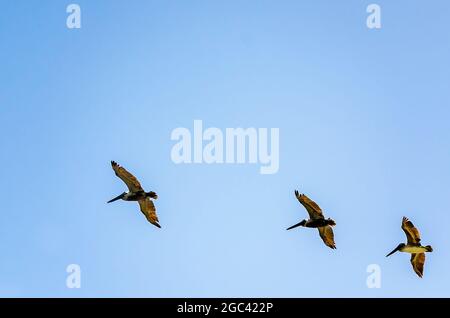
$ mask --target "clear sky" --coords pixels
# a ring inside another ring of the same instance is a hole
[[[0,163],[2,167],[0,221],[0,296],[26,296],[93,297],[97,296],[180,297],[246,296],[307,297],[450,297],[450,191],[450,5],[449,1],[375,0],[381,7],[382,29],[370,30],[366,25],[368,1],[195,1],[137,1],[76,0],[81,7],[82,29],[66,28],[66,1],[1,1],[0,6]],[[172,147],[171,133],[177,126],[192,129],[194,119],[202,120],[205,127],[280,128],[280,169],[275,175],[260,175],[258,165],[174,164],[170,155]],[[145,189],[160,194],[156,203],[162,230],[146,222],[135,202],[104,203],[126,189],[110,168],[110,160],[115,160],[139,177]],[[337,223],[335,230],[337,251],[324,246],[316,230],[299,228],[288,232],[284,229],[308,216],[293,196],[295,188],[308,195]],[[421,231],[423,243],[432,245],[435,251],[427,256],[423,280],[412,271],[408,255],[400,253],[385,259],[385,255],[406,238],[399,225],[406,214]],[[81,289],[66,288],[66,267],[70,264],[81,265]],[[381,266],[381,289],[369,289],[366,285],[368,264]]]

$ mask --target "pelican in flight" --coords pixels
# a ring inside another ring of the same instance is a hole
[[[159,222],[158,218],[156,214],[156,209],[154,204],[151,199],[157,199],[158,197],[156,193],[152,191],[150,192],[145,192],[142,187],[137,178],[130,173],[124,168],[119,165],[114,161],[111,161],[112,168],[117,176],[128,186],[129,192],[125,192],[107,202],[110,203],[116,201],[120,199],[127,201],[137,201],[139,204],[141,212],[144,214],[148,221],[159,228],[162,227],[157,223]]]
[[[335,221],[329,218],[325,219],[321,209],[316,203],[303,194],[299,194],[299,192],[295,189],[295,195],[299,202],[304,206],[308,213],[310,218],[309,220],[303,220],[297,224],[292,226],[287,229],[288,230],[301,226],[311,228],[317,228],[319,232],[320,236],[325,244],[332,249],[336,249],[332,227],[336,225]]]
[[[411,257],[410,261],[415,272],[418,276],[422,278],[423,274],[423,270],[425,261],[425,252],[432,252],[433,250],[430,245],[424,246],[420,245],[421,238],[418,230],[408,218],[403,217],[401,227],[405,233],[407,238],[407,244],[402,243],[398,245],[395,249],[386,256],[387,257],[393,254],[398,251],[403,252],[410,253]]]

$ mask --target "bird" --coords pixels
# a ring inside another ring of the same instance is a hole
[[[421,278],[423,277],[423,272],[425,260],[425,252],[433,252],[433,248],[429,245],[423,247],[420,242],[421,240],[419,232],[417,228],[413,224],[407,217],[403,217],[401,227],[405,233],[407,238],[407,244],[401,243],[391,252],[385,257],[387,257],[393,254],[398,251],[403,252],[410,253],[411,257],[410,261],[412,265],[413,269],[417,275]]]
[[[289,230],[301,226],[311,228],[318,228],[319,234],[326,246],[330,247],[332,249],[336,249],[332,227],[336,225],[336,222],[330,218],[326,219],[325,218],[320,207],[313,201],[303,194],[301,194],[295,189],[295,195],[299,202],[304,206],[307,211],[309,215],[310,219],[307,220],[305,219],[298,223],[286,229]]]
[[[137,201],[139,204],[141,212],[145,215],[146,219],[152,224],[161,229],[158,218],[156,214],[156,209],[153,200],[157,200],[158,196],[155,192],[151,191],[149,192],[145,192],[137,178],[121,166],[114,161],[111,161],[111,166],[114,171],[116,176],[118,177],[127,185],[129,192],[124,192],[106,203],[110,203],[121,199],[125,201]]]

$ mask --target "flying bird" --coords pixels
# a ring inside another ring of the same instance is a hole
[[[161,228],[158,218],[156,214],[156,209],[152,199],[157,199],[158,197],[156,193],[152,191],[150,192],[145,192],[136,177],[134,176],[124,168],[119,165],[114,161],[111,161],[112,168],[117,176],[127,185],[129,192],[124,192],[106,203],[110,203],[116,201],[120,199],[127,201],[137,201],[139,204],[141,212],[144,214],[148,221],[159,228]]]
[[[432,252],[433,250],[430,245],[424,246],[420,245],[421,238],[418,230],[408,218],[403,217],[401,227],[405,233],[407,238],[407,244],[402,243],[398,245],[395,249],[386,256],[387,257],[393,254],[398,251],[403,252],[410,253],[411,257],[410,261],[415,272],[419,277],[423,278],[423,272],[425,260],[425,252]]]
[[[303,194],[298,194],[300,193],[295,189],[295,195],[299,202],[304,206],[307,211],[309,215],[310,219],[306,220],[306,219],[292,226],[287,229],[288,230],[301,226],[311,228],[317,228],[320,236],[325,244],[332,249],[336,249],[332,227],[336,225],[335,221],[329,218],[325,219],[321,209],[316,203]]]

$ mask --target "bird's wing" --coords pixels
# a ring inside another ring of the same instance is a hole
[[[114,161],[111,161],[111,163],[112,167],[115,172],[116,176],[118,176],[127,186],[130,192],[136,192],[143,191],[141,185],[135,176],[134,176],[130,173],[124,168],[122,167]]]
[[[420,242],[420,235],[418,230],[408,218],[404,217],[403,216],[402,224],[402,228],[405,233],[407,237],[407,243],[413,245],[418,245]]]
[[[318,229],[320,236],[325,244],[326,245],[331,248],[336,250],[336,246],[334,240],[334,234],[331,226],[328,225],[324,227],[319,227]]]
[[[425,261],[425,253],[417,253],[411,255],[411,263],[414,270],[417,275],[422,278],[423,274],[424,265]]]
[[[321,208],[313,201],[303,194],[300,194],[296,189],[295,194],[298,200],[306,209],[310,217],[310,219],[323,219],[324,217]]]
[[[141,200],[138,201],[141,211],[145,216],[149,222],[156,226],[160,228],[160,225],[157,223],[159,222],[158,218],[156,214],[156,209],[154,204],[153,201],[148,198]]]

